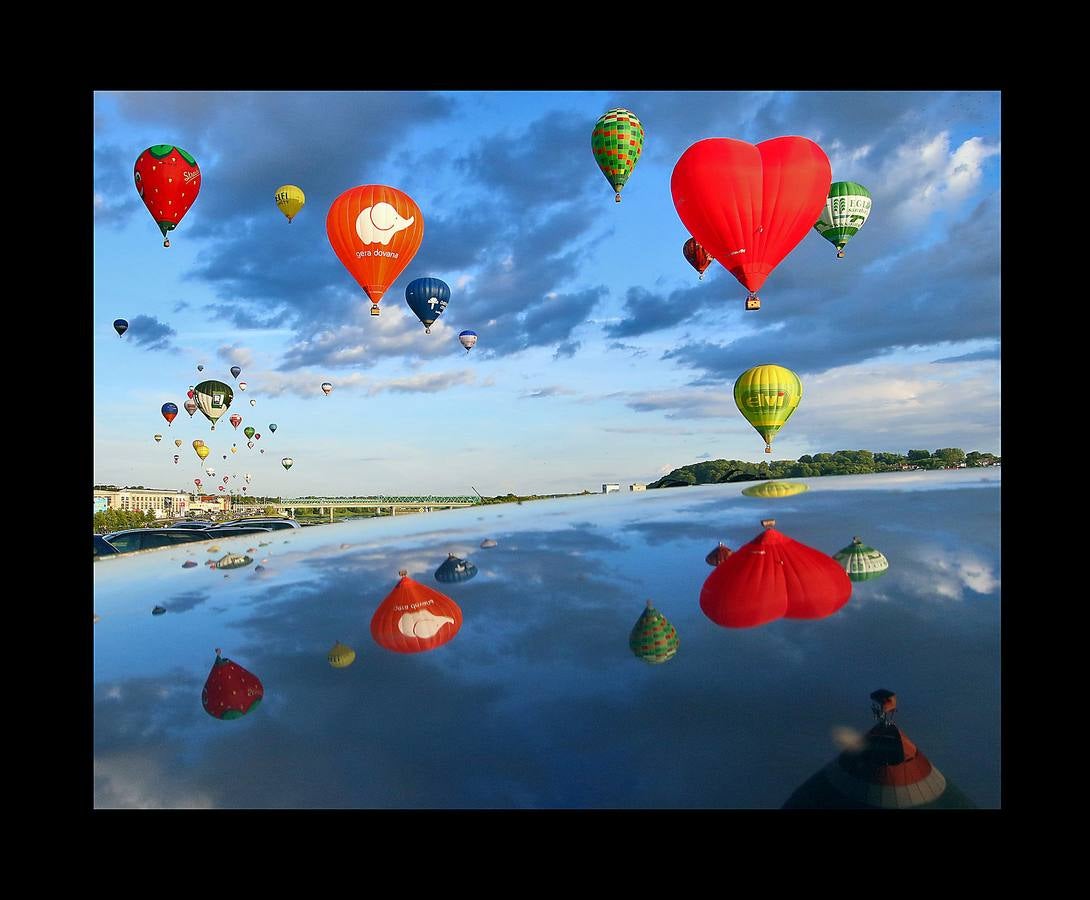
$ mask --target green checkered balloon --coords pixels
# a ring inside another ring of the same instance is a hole
[[[659,664],[671,659],[677,652],[679,645],[679,638],[674,627],[648,600],[646,608],[630,633],[629,645],[632,651],[637,657],[650,664]]]
[[[615,202],[621,201],[621,190],[630,176],[642,152],[644,140],[644,128],[635,114],[625,108],[616,108],[607,112],[599,118],[592,132],[592,151],[599,167],[616,192]]]

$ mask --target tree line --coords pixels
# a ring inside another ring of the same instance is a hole
[[[696,463],[677,468],[657,481],[648,485],[648,489],[666,487],[812,476],[866,474],[917,469],[943,469],[963,465],[968,468],[1001,464],[1001,457],[986,452],[974,451],[966,453],[961,448],[941,448],[934,451],[910,449],[905,455],[865,450],[839,450],[834,452],[800,456],[797,460],[777,460],[757,463],[723,459]]]

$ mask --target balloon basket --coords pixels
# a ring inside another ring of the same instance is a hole
[[[761,307],[761,302],[758,296],[747,297],[745,301],[745,310],[759,310]]]
[[[378,304],[373,304],[371,308],[370,313],[372,316],[376,316],[380,315],[380,310]]]

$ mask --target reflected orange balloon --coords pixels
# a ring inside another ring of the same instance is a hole
[[[422,243],[424,223],[420,209],[410,196],[397,189],[383,185],[364,185],[349,189],[336,198],[329,209],[326,222],[328,239],[336,255],[372,301],[371,315],[379,315],[379,300],[413,258]]]

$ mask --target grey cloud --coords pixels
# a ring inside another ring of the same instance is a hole
[[[176,335],[176,331],[165,322],[160,322],[157,317],[141,314],[129,320],[129,327],[125,338],[149,350],[161,350],[172,349],[170,338]]]
[[[955,356],[936,359],[931,362],[934,364],[938,364],[968,362],[972,361],[1000,359],[1000,349],[997,344],[995,347],[990,348]]]

